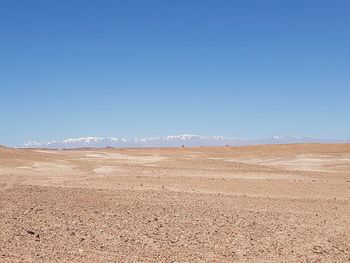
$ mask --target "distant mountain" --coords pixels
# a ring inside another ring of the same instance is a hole
[[[190,147],[199,146],[223,146],[227,145],[234,146],[267,144],[280,144],[303,143],[345,143],[350,141],[326,139],[310,137],[292,137],[284,136],[280,137],[276,136],[261,138],[250,139],[242,138],[231,138],[220,136],[206,136],[184,134],[180,135],[175,135],[160,137],[152,137],[140,138],[136,137],[131,139],[108,137],[105,138],[97,137],[69,138],[62,141],[37,142],[33,141],[24,144],[23,147],[28,148],[52,148],[56,149],[65,148],[79,148],[86,147],[97,148],[114,147],[118,148],[127,147],[179,147],[183,145]]]

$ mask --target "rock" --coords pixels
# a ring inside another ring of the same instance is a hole
[[[26,230],[27,233],[31,235],[34,235],[36,233],[34,231],[30,230]]]

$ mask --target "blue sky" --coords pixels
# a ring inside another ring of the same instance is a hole
[[[185,0],[171,1],[86,1],[41,0],[23,1],[3,0],[0,5],[0,144],[18,145],[31,140],[58,140],[68,137],[93,136],[114,136],[118,137],[155,136],[183,133],[237,137],[262,137],[274,135],[309,136],[336,138],[350,138],[350,1],[301,0],[279,1],[198,1]]]

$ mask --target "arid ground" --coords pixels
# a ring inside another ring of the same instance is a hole
[[[350,262],[350,145],[329,145],[308,144],[300,145],[251,146],[247,147],[135,149],[90,149],[68,150],[19,149],[0,148],[0,262]]]

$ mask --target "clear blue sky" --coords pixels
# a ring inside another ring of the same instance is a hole
[[[261,137],[274,135],[311,136],[334,138],[350,138],[350,1],[346,0],[234,1],[211,0],[141,1],[35,0],[2,0],[0,4],[0,144],[19,145],[30,140],[59,140],[67,137],[88,136],[114,136],[118,137],[155,136],[183,133],[237,137]]]

